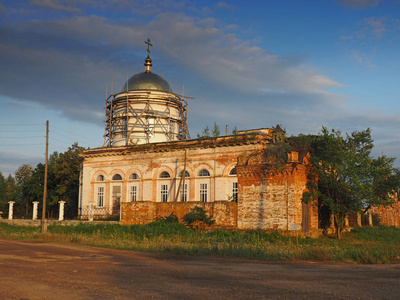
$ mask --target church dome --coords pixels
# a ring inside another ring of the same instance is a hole
[[[140,73],[136,74],[129,78],[128,82],[124,84],[124,85],[121,91],[122,92],[138,90],[150,90],[166,92],[172,92],[169,83],[165,79],[158,75],[154,73],[149,72]],[[128,89],[126,88],[128,84]]]

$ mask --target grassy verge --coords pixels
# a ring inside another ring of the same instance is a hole
[[[331,261],[366,264],[387,263],[400,263],[400,229],[392,227],[356,228],[352,232],[344,234],[342,241],[330,237],[312,238],[299,238],[299,253],[297,250],[295,237],[289,237],[276,232],[267,233],[261,230],[249,231],[227,231],[218,229],[208,232],[201,233],[190,230],[178,223],[155,222],[147,225],[134,225],[130,226],[112,225],[97,225],[81,224],[77,226],[49,226],[48,231],[45,235],[40,233],[40,228],[16,226],[0,223],[0,238],[7,239],[23,239],[74,243],[78,244],[140,251],[192,255],[212,255],[277,260]]]

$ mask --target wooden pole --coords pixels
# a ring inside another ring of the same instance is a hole
[[[47,119],[46,124],[46,144],[45,163],[45,167],[44,184],[43,199],[42,218],[42,232],[43,234],[46,233],[47,229],[46,218],[46,208],[47,190],[47,186],[48,166],[48,149],[49,129],[49,122]]]
[[[185,149],[184,166],[183,173],[182,177],[183,175],[183,193],[182,191],[183,199],[185,199],[185,197],[187,202],[187,197],[188,197],[187,192],[187,190],[185,186],[186,171],[186,167],[187,155],[186,149]],[[185,196],[186,193],[186,198]]]

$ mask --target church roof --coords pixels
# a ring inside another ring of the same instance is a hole
[[[128,82],[124,84],[124,85],[121,91],[122,92],[137,90],[150,90],[166,92],[172,92],[169,83],[162,77],[154,73],[148,72],[144,72],[136,74],[129,78]],[[126,88],[128,84],[128,89]]]
[[[166,92],[172,92],[171,88],[168,82],[160,76],[156,74],[151,72],[152,61],[150,57],[150,46],[152,46],[150,39],[145,42],[148,45],[147,49],[148,55],[145,61],[145,72],[136,74],[129,78],[128,82],[124,84],[124,85],[121,91],[122,92],[138,90],[150,90]]]

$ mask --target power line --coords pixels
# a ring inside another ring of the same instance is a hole
[[[72,139],[72,137],[69,137],[59,133],[55,131],[52,131],[52,133],[54,133],[60,136],[70,139]]]
[[[51,140],[53,140],[66,144],[70,146],[71,144],[65,141],[52,137]]]
[[[12,147],[16,146],[14,147],[21,146],[32,146],[39,145],[43,145],[43,143],[39,143],[41,144],[14,144],[0,145],[0,147]]]
[[[0,124],[0,126],[11,126],[9,127],[18,126],[42,126],[46,124],[39,124],[35,123],[37,124]]]
[[[65,150],[65,149],[68,147],[64,146],[57,144],[53,143],[49,143],[49,146],[53,148]]]
[[[1,138],[6,139],[12,139],[27,138],[41,138],[44,136],[23,136],[11,137],[13,136],[7,137],[1,137],[0,135],[0,140]]]
[[[44,130],[0,130],[0,132],[41,132]]]
[[[53,125],[52,128],[55,128],[62,131],[72,135],[74,136],[78,136],[83,138],[97,142],[99,141],[91,138],[90,138],[74,133],[70,131],[65,130],[57,127]]]

